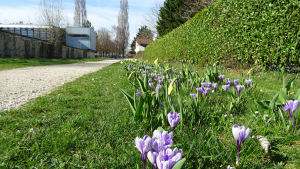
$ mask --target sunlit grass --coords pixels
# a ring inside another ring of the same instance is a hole
[[[24,168],[142,168],[141,156],[135,146],[134,140],[135,136],[153,135],[153,129],[147,123],[140,121],[134,121],[130,107],[119,89],[123,89],[132,95],[136,92],[127,79],[123,64],[117,63],[93,73],[84,76],[72,82],[67,83],[48,95],[40,97],[17,110],[0,112],[0,166],[7,168],[17,167]],[[199,124],[179,126],[174,130],[173,146],[183,150],[183,157],[187,159],[185,163],[185,168],[225,168],[229,165],[234,166],[236,155],[236,144],[231,129],[234,124],[243,125],[251,129],[251,136],[264,135],[268,136],[272,144],[272,151],[270,155],[266,154],[255,137],[247,139],[242,146],[241,159],[242,164],[241,168],[280,168],[284,165],[290,168],[299,168],[299,146],[296,141],[300,141],[300,135],[288,136],[283,132],[277,133],[276,123],[267,123],[268,119],[263,118],[265,113],[253,102],[257,100],[268,99],[282,86],[279,75],[270,75],[266,73],[260,77],[253,75],[254,82],[257,86],[253,93],[244,96],[245,104],[225,118],[226,113],[215,108],[228,104],[225,98],[219,97],[221,90],[214,94],[210,94],[206,110],[213,110],[204,114],[205,120],[200,120]],[[239,73],[225,72],[226,77],[239,78]],[[181,100],[190,100],[188,92]],[[269,80],[276,85],[273,90],[269,85]],[[146,168],[153,168],[148,161]],[[294,87],[298,86],[298,79]],[[170,131],[169,126],[164,129]],[[294,75],[285,75],[289,78]],[[258,114],[253,113],[259,110]],[[275,83],[278,76],[278,82]]]
[[[75,59],[29,59],[11,58],[0,58],[0,71],[5,70],[13,69],[18,68],[33,66],[39,66],[52,65],[67,64],[83,62],[95,62],[105,60],[103,59],[97,58],[93,58]]]

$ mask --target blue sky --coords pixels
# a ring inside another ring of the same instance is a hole
[[[0,0],[0,23],[9,23],[21,21],[25,23],[29,22],[36,23],[36,17],[38,12],[38,8],[39,0]],[[120,0],[86,0],[86,5],[88,18],[96,30],[104,27],[110,30],[112,25],[117,25],[117,16],[119,12]],[[135,35],[136,35],[139,27],[143,25],[143,17],[148,9],[155,3],[155,0],[128,0],[129,8],[129,16],[130,38],[130,43]],[[64,0],[64,9],[68,17],[69,23],[73,26],[74,6],[74,0]],[[157,0],[160,1],[165,1],[163,0]]]

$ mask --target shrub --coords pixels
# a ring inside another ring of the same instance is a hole
[[[239,63],[248,64],[259,64],[263,66],[268,66],[275,65],[279,66],[300,63],[300,16],[299,12],[300,8],[300,1],[296,0],[283,0],[279,1],[271,0],[220,0],[198,13],[195,17],[166,35],[148,45],[145,51],[145,55],[146,59],[183,60],[187,59],[197,61],[203,64],[207,63],[214,63],[218,61],[225,62],[231,58]]]

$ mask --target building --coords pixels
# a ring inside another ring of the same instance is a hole
[[[136,45],[135,52],[138,53],[140,51],[144,51],[146,46],[152,42],[152,40],[146,39],[136,39]]]
[[[89,28],[85,27],[67,27],[66,30],[66,45],[69,46],[77,48],[82,48],[84,49],[96,51],[96,34],[93,27]]]
[[[0,30],[16,34],[29,37],[35,38],[43,40],[48,40],[49,36],[47,33],[47,32],[49,29],[49,27],[47,26],[34,25],[31,23],[23,24],[23,23],[21,20],[19,23],[5,24],[0,24]]]

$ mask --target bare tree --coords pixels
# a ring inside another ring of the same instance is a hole
[[[119,34],[118,28],[119,30],[118,26],[113,25],[111,28],[112,29],[111,34],[112,32],[112,39],[115,39],[113,40],[114,46],[113,50],[112,48],[113,53],[117,54],[118,55],[122,54],[121,53],[121,44],[119,39],[118,38],[118,32]]]
[[[87,25],[87,16],[86,5],[86,1],[84,0],[80,0],[81,2],[80,1],[81,11],[81,19],[82,27],[86,27]]]
[[[42,26],[40,26],[41,31],[46,32],[46,37],[49,42],[53,43],[57,43],[61,42],[63,37],[65,37],[65,32],[60,28],[64,28],[67,24],[67,18],[64,12],[63,11],[63,1],[61,0],[40,0],[39,5],[39,12],[37,16],[37,23]]]
[[[129,42],[129,34],[130,36],[129,29],[129,25],[128,18],[129,20],[128,13],[128,0],[120,0],[120,9],[118,17],[117,35],[117,38],[120,44],[120,47],[121,55],[124,56],[126,48],[128,47]]]
[[[199,12],[210,5],[216,1],[214,0],[186,0],[182,8],[183,8],[184,13],[181,17],[186,20],[188,20],[192,18],[194,16]]]
[[[157,30],[156,30],[158,18],[159,16],[159,11],[163,5],[163,1],[155,0],[155,1],[152,7],[148,9],[148,10],[143,17],[144,19],[143,25],[145,25],[149,27],[153,33],[157,35]]]
[[[74,27],[81,27],[81,20],[80,5],[80,0],[75,0],[75,5],[74,20]]]
[[[112,52],[112,45],[114,45],[112,40],[111,37],[111,33],[108,29],[104,28],[100,28],[97,32],[97,41],[98,45],[97,48],[98,52],[102,54],[103,55],[101,56],[106,55]]]
[[[87,19],[86,2],[85,0],[75,0],[75,10],[74,15],[75,13],[74,18],[74,26],[77,27],[86,27],[88,26]]]

